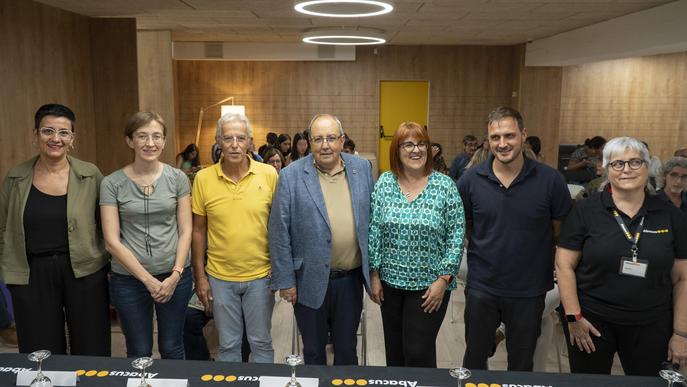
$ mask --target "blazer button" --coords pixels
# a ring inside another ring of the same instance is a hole
[[[325,268],[329,268],[329,264],[324,264]]]
[[[74,227],[73,226],[69,226],[68,230],[69,232],[73,232],[74,231]]]

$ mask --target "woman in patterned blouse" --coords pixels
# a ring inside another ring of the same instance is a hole
[[[387,366],[436,367],[436,338],[446,312],[451,290],[455,288],[454,277],[458,270],[463,250],[464,220],[463,205],[452,178],[432,170],[432,158],[429,154],[430,140],[426,131],[417,123],[407,122],[399,127],[390,143],[390,159],[391,171],[384,173],[377,182],[372,197],[372,216],[369,238],[369,250],[372,290],[370,298],[381,306],[384,332]]]

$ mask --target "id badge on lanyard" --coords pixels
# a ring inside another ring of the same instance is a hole
[[[638,259],[638,243],[643,229],[644,217],[642,217],[636,231],[634,236],[632,235],[616,209],[613,210],[613,215],[620,227],[627,240],[631,245],[631,257],[621,257],[620,261],[619,274],[624,275],[642,278],[645,278],[648,266],[648,261]]]

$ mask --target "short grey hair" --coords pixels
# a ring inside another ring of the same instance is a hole
[[[250,122],[246,116],[242,114],[234,113],[225,113],[218,121],[217,126],[216,137],[219,138],[222,136],[222,128],[224,124],[235,121],[243,123],[246,129],[247,134],[249,138],[253,138],[253,133],[252,128]]]
[[[687,169],[687,158],[683,157],[676,156],[669,159],[664,163],[662,172],[664,177],[674,168],[677,167],[681,167]]]
[[[332,119],[337,124],[340,134],[340,135],[344,135],[344,130],[341,123],[337,117],[331,114],[325,113],[323,114],[316,114],[311,120],[308,126],[308,137],[312,138],[312,127],[316,120],[317,120],[324,117]]]
[[[640,153],[642,158],[648,167],[651,161],[649,152],[646,146],[641,141],[631,137],[616,137],[606,143],[603,148],[602,168],[607,169],[611,161],[613,156],[628,151],[636,151]]]

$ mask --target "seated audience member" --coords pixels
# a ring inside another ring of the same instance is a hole
[[[196,291],[205,311],[212,311],[219,334],[219,348],[218,357],[220,361],[241,362],[241,338],[245,327],[253,356],[253,361],[257,363],[273,363],[274,357],[271,334],[271,321],[274,297],[269,288],[271,268],[268,247],[268,219],[278,177],[275,168],[253,160],[248,153],[252,135],[249,119],[244,115],[227,113],[218,120],[217,131],[225,155],[221,162],[198,172],[194,181],[192,197],[193,223],[192,254]]]
[[[282,169],[285,165],[285,160],[279,149],[275,148],[268,148],[264,154],[264,163],[272,165],[276,170],[278,174]]]
[[[567,169],[567,170],[572,171],[585,169],[592,170],[595,168],[595,160],[600,158],[603,147],[607,140],[600,136],[596,136],[590,139],[586,139],[583,146],[579,147],[571,154]]]
[[[193,173],[200,169],[200,161],[198,149],[195,144],[189,144],[182,152],[177,155],[176,163],[176,167],[181,170],[188,174]]]
[[[674,156],[677,157],[682,157],[687,158],[687,148],[683,148],[679,149],[674,152]]]
[[[281,134],[278,136],[277,147],[285,158],[287,166],[290,159],[290,154],[292,149],[292,145],[291,138],[288,134]]]
[[[432,161],[433,169],[443,174],[448,174],[448,168],[443,157],[442,152],[442,148],[441,144],[437,143],[431,143],[431,149]]]
[[[544,160],[543,154],[541,154],[541,141],[539,137],[535,136],[528,136],[525,143],[527,148],[532,151],[535,157],[533,159],[542,163]]]
[[[263,162],[263,157],[255,150],[255,146],[252,138],[251,137],[248,151],[248,155],[254,160],[258,162]]]
[[[278,136],[276,133],[272,132],[268,132],[266,136],[266,143],[260,146],[258,150],[258,154],[264,159],[264,153],[270,148],[277,147]]]
[[[355,147],[356,149],[356,145],[352,139],[348,138],[344,141],[344,144],[342,152],[345,153],[352,154],[356,154]]]
[[[657,197],[671,204],[685,212],[687,212],[687,158],[681,157],[673,157],[666,162],[663,167],[663,179],[665,183],[662,189],[657,192]]]
[[[191,240],[192,223],[189,180],[181,171],[159,161],[160,156],[165,146],[166,126],[161,117],[153,112],[138,112],[130,118],[124,130],[126,144],[132,149],[134,156],[133,162],[105,177],[101,186],[100,199],[101,218],[107,249],[113,255],[110,283],[111,302],[117,312],[126,341],[127,357],[151,356],[153,340],[153,309],[157,318],[158,346],[161,357],[165,359],[184,359],[183,333],[184,321],[184,312],[192,290],[192,277],[188,257]]]
[[[649,171],[649,185],[654,191],[663,186],[664,184],[662,170],[662,163],[659,157],[655,155],[650,155],[650,161],[648,165]],[[642,141],[642,142],[650,152],[648,143],[646,141]]]
[[[289,157],[289,163],[297,160],[309,154],[310,152],[310,144],[306,135],[301,132],[299,132],[294,135],[293,142],[293,148]]]
[[[432,168],[430,140],[426,131],[418,123],[406,122],[397,129],[390,144],[390,160],[391,170],[380,177],[372,195],[372,218],[370,223],[369,242],[371,289],[371,299],[381,307],[387,366],[436,367],[436,339],[447,309],[451,291],[456,287],[455,277],[462,257],[465,220],[460,196],[453,180]]]
[[[75,140],[75,113],[67,107],[56,103],[40,106],[34,115],[34,128],[31,137],[38,151],[36,156],[10,169],[0,189],[0,274],[11,292],[18,340],[19,352],[28,353],[42,349],[50,350],[54,354],[67,354],[89,356],[110,356],[110,328],[107,275],[109,255],[105,249],[96,217],[98,197],[102,176],[96,165],[69,156]]]
[[[448,175],[455,181],[456,183],[465,170],[467,165],[474,154],[479,144],[477,138],[473,135],[466,135],[463,139],[464,149],[463,153],[459,155],[452,161]]]
[[[647,193],[649,154],[645,146],[635,138],[617,137],[608,142],[603,151],[603,163],[611,188],[593,195],[588,199],[577,203],[563,225],[556,254],[557,277],[566,321],[564,329],[568,342],[568,349],[571,372],[610,374],[615,352],[619,355],[625,375],[656,376],[665,358],[683,367],[687,362],[687,243],[687,219],[670,205]]]
[[[489,146],[484,146],[480,145],[475,151],[472,157],[469,161],[464,170],[466,170],[476,165],[489,159],[491,155],[491,152]]]

